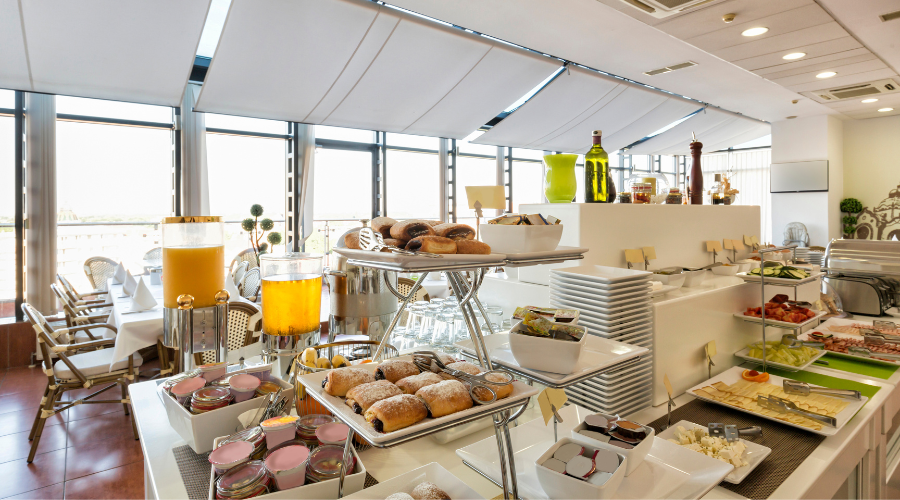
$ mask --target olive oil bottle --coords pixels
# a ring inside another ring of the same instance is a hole
[[[584,160],[585,164],[584,169],[585,183],[585,203],[609,203],[613,201],[610,196],[609,187],[610,178],[609,177],[608,154],[602,147],[601,142],[602,131],[596,130],[592,132],[593,147],[585,154]]]

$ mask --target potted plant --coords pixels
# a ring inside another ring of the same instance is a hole
[[[259,262],[259,256],[267,252],[270,245],[274,246],[282,243],[282,236],[279,232],[271,231],[274,227],[274,221],[268,218],[258,219],[263,215],[264,211],[263,207],[259,204],[253,204],[250,209],[251,217],[243,220],[241,224],[243,230],[248,232],[251,245],[256,255],[257,263]]]
[[[856,226],[858,219],[856,215],[863,211],[863,205],[857,198],[845,198],[840,203],[840,211],[848,214],[842,218],[843,226],[843,230],[844,238],[852,239],[857,228]]]

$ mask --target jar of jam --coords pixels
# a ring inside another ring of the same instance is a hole
[[[198,414],[203,413],[228,406],[233,401],[234,397],[229,389],[221,387],[206,387],[195,392],[191,398],[190,407],[192,413]]]
[[[338,478],[340,476],[344,451],[344,447],[333,445],[323,445],[313,450],[308,458],[307,477],[308,482],[318,482]],[[352,474],[355,469],[355,458],[351,453],[346,475]]]
[[[265,435],[260,426],[253,426],[237,432],[229,436],[220,443],[220,446],[233,442],[240,441],[250,442],[255,447],[251,455],[251,459],[258,460],[263,458],[267,451]]]
[[[272,393],[277,393],[281,388],[281,386],[274,382],[270,381],[261,381],[259,385],[256,389],[255,396],[265,396]]]
[[[632,197],[630,192],[620,192],[617,197],[617,202],[620,203],[624,203],[631,204],[632,202]]]
[[[632,183],[632,204],[650,204],[651,187],[651,183],[641,182]]]
[[[679,188],[670,188],[666,200],[666,204],[682,204],[682,195]]]
[[[329,415],[317,414],[301,416],[297,422],[297,431],[298,437],[306,442],[311,449],[320,445],[316,434],[316,430],[323,425],[336,422],[335,418]]]
[[[162,383],[163,390],[167,393],[171,395],[171,389],[180,382],[192,378],[200,376],[200,372],[199,368],[194,370],[172,377]]]
[[[242,464],[230,469],[216,481],[216,499],[242,499],[255,497],[269,492],[270,477],[263,461],[254,460]]]

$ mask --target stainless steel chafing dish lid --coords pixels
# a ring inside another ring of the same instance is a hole
[[[832,273],[871,275],[889,275],[900,276],[900,241],[882,241],[842,239],[831,241],[826,250],[824,262],[825,269]]]

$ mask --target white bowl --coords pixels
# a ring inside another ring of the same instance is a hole
[[[578,342],[537,337],[515,333],[515,327],[510,331],[509,338],[510,349],[517,363],[522,367],[530,369],[566,375],[570,374],[578,362],[586,342],[588,334],[586,327],[579,325],[579,328],[584,329],[584,333]]]
[[[577,443],[592,447],[606,449],[623,455],[628,459],[625,472],[625,476],[629,475],[642,463],[652,447],[654,439],[655,431],[652,427],[644,426],[647,436],[636,446],[629,450],[618,447],[605,442],[599,441],[579,433],[586,428],[586,424],[582,422],[571,431],[572,439]]]
[[[685,281],[683,285],[685,287],[690,287],[699,286],[705,280],[706,274],[706,270],[693,271],[689,271],[685,270],[682,274],[686,276]]]
[[[760,261],[755,260],[751,259],[745,259],[737,262],[743,265],[741,272],[748,272],[752,270],[760,267]]]
[[[711,269],[714,274],[721,276],[733,276],[737,274],[742,266],[733,264],[729,265],[723,264],[723,265],[715,267]]]
[[[677,288],[683,285],[687,277],[684,273],[664,275],[665,274],[658,274],[654,273],[650,280],[662,282],[664,285],[673,286]]]
[[[537,477],[540,484],[547,496],[552,499],[603,499],[612,498],[615,494],[625,476],[625,471],[627,467],[627,458],[620,451],[616,451],[620,461],[619,466],[607,481],[602,485],[598,486],[585,481],[552,470],[542,465],[547,459],[551,458],[558,448],[574,441],[569,438],[563,437],[536,460],[535,465]],[[578,442],[579,446],[586,443]]]
[[[542,226],[530,225],[514,225],[480,224],[480,234],[482,241],[490,246],[493,253],[502,253],[507,254],[539,252],[556,250],[562,235],[563,224]]]

